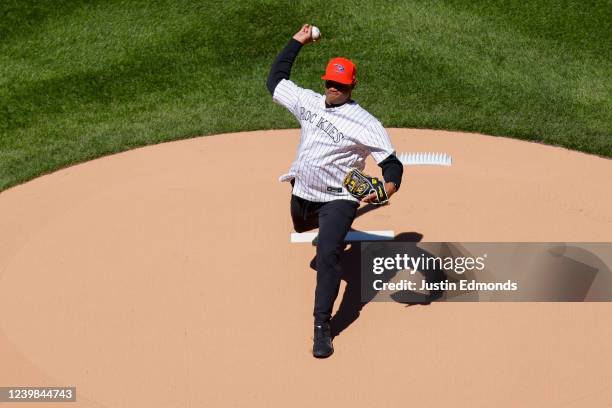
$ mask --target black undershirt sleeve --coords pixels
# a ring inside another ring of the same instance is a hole
[[[273,63],[267,79],[267,87],[272,96],[276,87],[282,79],[289,79],[293,63],[299,52],[303,44],[292,38],[290,40],[281,52],[277,56]]]
[[[391,153],[388,157],[378,164],[382,169],[383,175],[385,182],[393,182],[396,186],[398,191],[402,180],[403,172],[403,165],[395,155]]]

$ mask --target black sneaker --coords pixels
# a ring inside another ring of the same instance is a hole
[[[331,329],[329,323],[325,323],[321,325],[315,325],[314,329],[313,350],[313,356],[317,358],[324,358],[328,357],[333,354],[334,351],[332,343]]]

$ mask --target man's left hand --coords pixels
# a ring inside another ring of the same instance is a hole
[[[391,197],[397,190],[395,184],[392,182],[386,182],[385,185],[385,189],[387,193],[388,198],[392,198]],[[363,198],[361,201],[365,203],[375,203],[377,199],[377,195],[374,193],[371,194]]]

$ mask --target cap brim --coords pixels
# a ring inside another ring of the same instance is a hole
[[[347,85],[351,85],[353,83],[352,81],[340,76],[336,76],[332,74],[326,74],[320,78],[323,80],[327,80],[336,82]]]

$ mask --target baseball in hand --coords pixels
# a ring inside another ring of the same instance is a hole
[[[320,35],[321,35],[320,31],[316,26],[312,26],[311,33],[311,37],[313,41],[317,41],[320,39]]]

